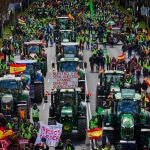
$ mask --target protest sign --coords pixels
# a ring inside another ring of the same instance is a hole
[[[58,143],[62,132],[62,124],[58,124],[58,123],[55,125],[51,125],[41,124],[40,129],[38,135],[36,139],[35,145],[40,144],[38,143],[42,143],[42,140],[40,139],[45,138],[46,140],[46,144],[49,146],[53,146],[53,147],[57,146]]]
[[[78,86],[78,73],[76,72],[54,72],[52,73],[53,83],[53,88],[62,89],[77,88]]]
[[[5,149],[6,150],[7,150],[7,147],[12,143],[7,139],[5,140],[0,140],[1,147]]]

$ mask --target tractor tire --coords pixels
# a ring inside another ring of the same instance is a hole
[[[79,117],[78,122],[77,129],[78,129],[77,133],[79,141],[80,140],[85,140],[86,136],[86,118],[85,118],[80,119]]]

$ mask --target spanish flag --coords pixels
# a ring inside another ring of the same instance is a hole
[[[122,60],[125,59],[126,55],[127,54],[123,54],[119,56],[118,55],[118,60]]]
[[[0,60],[4,60],[4,54],[2,52],[0,55]]]
[[[82,11],[80,11],[77,15],[79,18],[82,14]]]
[[[144,78],[145,82],[146,82],[147,86],[150,86],[150,78]]]
[[[10,64],[10,74],[19,74],[24,71],[26,70],[26,64]]]
[[[70,20],[74,20],[74,18],[70,12],[68,15],[68,16]]]
[[[24,19],[18,18],[18,24],[22,24],[20,25],[26,24],[26,21]]]
[[[102,128],[96,128],[94,129],[86,130],[88,138],[91,140],[95,139],[98,140],[99,140],[102,134]]]

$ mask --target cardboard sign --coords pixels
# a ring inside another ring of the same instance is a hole
[[[53,81],[53,88],[56,89],[54,88],[60,89],[64,89],[77,88],[78,86],[78,73],[76,72],[54,72],[52,73]]]
[[[41,124],[40,129],[38,135],[36,139],[35,145],[42,143],[42,138],[45,138],[46,140],[46,144],[49,146],[55,146],[53,147],[57,146],[58,143],[62,132],[62,124],[58,124],[58,123],[55,125],[51,125]]]

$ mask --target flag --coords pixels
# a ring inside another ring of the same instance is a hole
[[[123,54],[118,56],[118,60],[120,60],[125,59],[126,55],[127,54]]]
[[[74,20],[74,18],[70,12],[68,16],[70,20]]]
[[[150,87],[150,78],[146,78],[144,79],[148,87],[149,85]]]
[[[77,15],[79,18],[82,14],[82,11],[80,11]]]
[[[102,134],[102,128],[96,128],[94,129],[86,130],[88,138],[91,140],[95,139],[99,140]]]
[[[20,25],[26,24],[26,21],[24,19],[18,18],[18,24],[22,24]]]
[[[90,5],[90,11],[92,19],[94,19],[94,13],[93,4],[92,0],[90,0],[89,7]]]
[[[4,60],[4,54],[2,52],[0,55],[0,60]]]
[[[26,70],[26,64],[10,64],[10,74],[19,74],[24,71]]]

